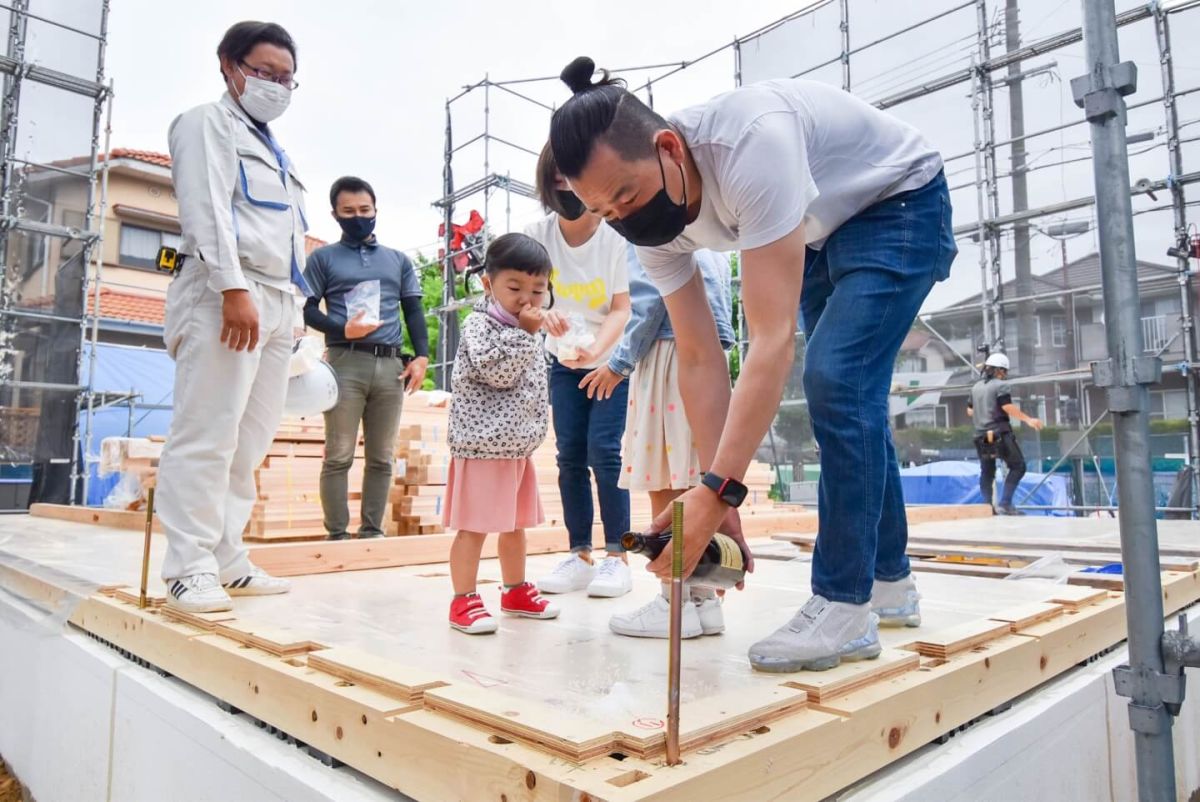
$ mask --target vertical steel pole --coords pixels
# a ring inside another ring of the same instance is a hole
[[[441,315],[437,348],[437,358],[439,363],[438,388],[449,391],[451,382],[451,364],[457,349],[457,313],[448,307],[455,299],[455,279],[454,258],[452,253],[454,204],[451,198],[454,191],[454,183],[452,167],[453,155],[453,138],[451,101],[447,100],[445,108],[443,195],[445,199],[443,224],[444,228],[443,246],[444,258],[442,266],[443,283],[442,304],[446,310]]]
[[[1129,716],[1134,735],[1139,798],[1143,802],[1176,800],[1171,718],[1164,703],[1166,680],[1161,644],[1164,632],[1163,605],[1151,467],[1147,386],[1159,380],[1161,370],[1157,357],[1143,357],[1126,134],[1126,111],[1123,97],[1136,89],[1136,67],[1130,62],[1120,63],[1114,0],[1083,0],[1083,33],[1088,73],[1072,81],[1073,94],[1090,124],[1108,353],[1109,359],[1094,365],[1095,384],[1107,390],[1108,406],[1113,415],[1129,663],[1114,673],[1118,693],[1130,697]]]
[[[1187,255],[1189,244],[1185,189],[1176,179],[1183,174],[1182,148],[1179,139],[1179,123],[1168,13],[1156,2],[1153,7],[1155,31],[1160,60],[1169,165],[1169,189],[1171,193],[1176,246],[1182,253],[1176,260],[1181,306],[1181,338],[1183,342],[1186,388],[1186,408],[1189,425],[1187,438],[1188,462],[1191,469],[1193,519],[1197,518],[1200,506],[1200,414],[1197,410],[1198,386],[1197,386],[1193,288],[1190,276],[1190,260]]]
[[[992,341],[990,321],[991,311],[989,277],[989,260],[985,241],[988,236],[986,221],[988,217],[986,206],[986,175],[984,163],[984,144],[982,136],[982,110],[980,76],[981,71],[976,66],[973,58],[972,71],[972,103],[974,130],[974,159],[977,208],[977,236],[979,252],[980,288],[980,308],[982,320],[983,338],[989,345]],[[967,356],[973,358],[972,353]]]
[[[977,70],[982,138],[980,147],[982,155],[986,204],[986,222],[999,216],[999,193],[996,162],[993,85],[991,73],[986,66],[990,60],[990,30],[986,0],[976,0],[977,32]],[[992,295],[985,299],[991,311],[992,330],[989,334],[989,344],[997,345],[1004,339],[1004,313],[1002,303],[1003,284],[1001,270],[1000,233],[993,225],[981,225],[981,234],[987,236],[986,246]],[[984,249],[985,243],[981,237],[980,247]]]
[[[840,24],[841,44],[842,86],[843,90],[849,92],[851,88],[850,59],[849,14],[849,0],[840,0]]]
[[[28,0],[14,0],[10,13],[10,23],[5,54],[19,65],[3,82],[3,96],[0,102],[0,217],[7,221],[16,216],[21,206],[18,196],[21,177],[15,164],[20,96],[25,74],[25,40]],[[13,232],[7,225],[0,229],[0,311],[16,306],[19,284],[16,280],[16,273],[8,271],[8,249]],[[16,371],[16,351],[11,345],[16,336],[16,317],[0,316],[0,380],[11,374],[14,381],[22,379]]]

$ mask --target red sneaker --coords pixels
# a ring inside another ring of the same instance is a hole
[[[494,633],[497,629],[497,622],[486,609],[482,600],[477,593],[471,593],[464,596],[453,598],[450,607],[449,622],[451,627],[468,634],[487,634]]]
[[[538,590],[532,583],[526,582],[501,593],[501,609],[504,613],[517,616],[539,619],[553,619],[559,615],[559,608],[542,598]]]

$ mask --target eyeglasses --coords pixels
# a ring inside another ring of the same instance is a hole
[[[260,79],[267,81],[276,83],[290,90],[294,90],[299,87],[299,83],[291,76],[277,76],[271,71],[255,67],[243,61],[241,65],[248,73]]]

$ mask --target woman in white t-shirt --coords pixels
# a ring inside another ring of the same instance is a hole
[[[524,233],[544,245],[553,263],[551,279],[556,306],[548,315],[546,348],[550,356],[550,395],[557,449],[558,481],[572,553],[552,573],[535,583],[545,593],[563,593],[587,589],[589,596],[614,597],[628,593],[633,586],[620,538],[630,527],[629,491],[618,486],[628,398],[628,382],[621,381],[605,398],[593,388],[620,340],[630,313],[626,242],[597,216],[587,213],[560,177],[547,144],[539,158],[537,184],[540,198],[549,215],[525,228]],[[594,479],[608,554],[597,566],[591,556],[594,516],[592,475]]]
[[[821,459],[819,530],[812,568],[812,597],[790,621],[748,650],[753,668],[773,672],[829,669],[843,660],[874,659],[881,651],[876,626],[919,626],[919,598],[905,552],[907,530],[902,489],[889,427],[888,394],[897,353],[931,287],[947,277],[956,251],[942,158],[915,128],[834,87],[807,80],[777,80],[744,86],[664,119],[606,74],[593,83],[594,62],[579,57],[561,75],[574,94],[552,116],[550,139],[556,163],[582,202],[637,247],[638,258],[664,297],[675,333],[681,393],[700,453],[703,486],[686,492],[685,573],[691,573],[719,525],[741,540],[737,508],[747,493],[740,481],[773,420],[794,361],[796,314],[800,311],[806,336],[804,387]],[[703,248],[741,251],[742,300],[751,345],[733,393],[694,253]],[[670,556],[664,551],[650,569],[669,577]]]

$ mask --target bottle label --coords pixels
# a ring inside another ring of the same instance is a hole
[[[739,544],[731,538],[725,535],[718,533],[714,535],[714,540],[719,548],[718,562],[721,566],[736,571],[745,571],[744,558]]]

